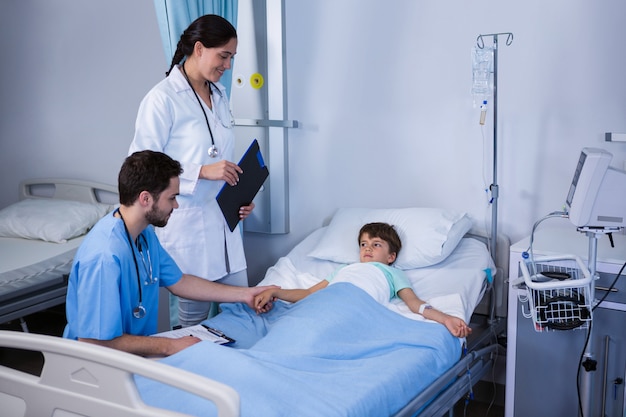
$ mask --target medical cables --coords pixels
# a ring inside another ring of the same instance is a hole
[[[536,266],[534,260],[533,245],[534,239],[534,235],[537,228],[542,222],[550,218],[558,217],[563,218],[568,218],[569,216],[566,211],[556,211],[550,213],[542,218],[536,221],[533,226],[530,236],[529,246],[526,251],[522,253],[522,259],[529,259],[532,270],[532,275],[536,275]]]

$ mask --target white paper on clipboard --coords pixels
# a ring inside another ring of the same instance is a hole
[[[156,334],[153,336],[172,338],[178,338],[186,336],[194,336],[204,341],[210,341],[214,343],[225,345],[235,342],[235,340],[227,336],[219,330],[200,324],[192,326],[176,329]]]

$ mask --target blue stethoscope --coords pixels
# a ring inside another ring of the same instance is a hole
[[[135,253],[131,237],[122,215],[118,207],[115,211],[120,217],[124,225],[125,232],[132,254],[136,272],[139,295],[138,305],[133,310],[133,316],[138,319],[143,319],[146,315],[146,310],[142,303],[142,288],[138,262]],[[145,282],[146,285],[150,285],[155,283],[159,280],[153,274],[152,265],[147,241],[144,235],[140,234],[137,240],[137,247],[141,257],[142,262],[149,278]],[[143,239],[143,243],[145,244],[145,250],[147,258],[147,263],[144,257],[144,253],[140,238]]]

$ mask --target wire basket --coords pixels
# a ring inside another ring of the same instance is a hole
[[[520,262],[520,266],[527,291],[519,296],[521,302],[528,302],[529,311],[525,312],[522,306],[522,313],[524,317],[532,319],[536,331],[540,332],[561,330],[587,329],[592,319],[592,278],[590,273],[579,257],[569,255],[558,257],[542,257]]]

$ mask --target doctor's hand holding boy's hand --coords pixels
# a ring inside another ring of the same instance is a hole
[[[259,301],[259,297],[261,297],[267,293],[273,293],[273,291],[280,290],[281,286],[272,285],[267,286],[249,287],[245,288],[247,292],[245,302],[247,306],[259,313],[259,307],[258,309]],[[264,310],[260,312],[266,312],[272,309],[272,302],[268,303],[266,302],[264,306]]]
[[[273,289],[268,289],[257,295],[254,300],[254,305],[253,307],[257,314],[265,313],[271,310],[273,306],[273,301],[275,300],[274,291]]]

